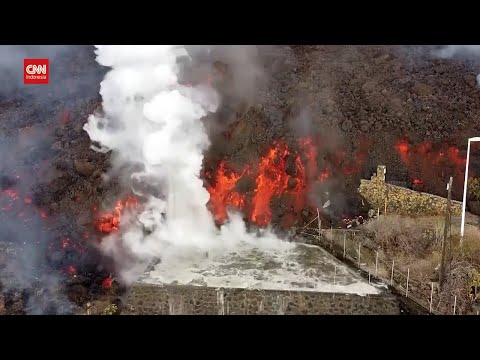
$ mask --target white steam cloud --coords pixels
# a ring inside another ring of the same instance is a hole
[[[260,244],[256,235],[248,234],[240,216],[232,216],[230,222],[219,229],[215,225],[213,218],[206,205],[210,197],[200,177],[204,151],[209,147],[209,140],[201,118],[218,108],[219,97],[211,87],[204,85],[189,87],[180,85],[177,81],[178,70],[177,57],[189,56],[184,47],[171,45],[147,46],[103,46],[97,46],[97,62],[112,69],[101,84],[104,115],[92,115],[84,128],[92,140],[101,144],[99,151],[112,150],[120,164],[141,163],[143,170],[130,175],[138,182],[146,182],[160,187],[161,196],[144,194],[138,189],[133,189],[138,194],[148,197],[145,209],[136,219],[131,219],[120,235],[113,234],[102,241],[102,249],[116,260],[121,279],[125,282],[135,281],[148,263],[155,258],[171,262],[176,258],[188,254],[203,256],[208,252],[224,251],[244,242]],[[262,243],[281,243],[267,231],[262,238]],[[122,217],[122,223],[129,221]]]
[[[465,56],[480,56],[480,45],[449,45],[436,51],[437,56],[444,58],[450,58],[456,55]]]

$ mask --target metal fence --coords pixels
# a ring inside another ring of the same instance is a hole
[[[317,217],[308,224],[307,226],[297,230],[298,234],[303,236],[309,243],[319,245],[331,253],[338,258],[348,262],[359,270],[363,271],[365,276],[371,281],[375,279],[393,288],[399,293],[413,301],[432,314],[443,314],[439,309],[442,301],[438,289],[438,283],[421,281],[408,269],[402,271],[395,265],[395,261],[387,259],[385,255],[378,249],[366,243],[362,243],[362,238],[358,236],[359,230],[351,229],[322,229]],[[455,315],[458,313],[456,306],[457,299],[455,295],[454,302],[451,306],[451,313]]]

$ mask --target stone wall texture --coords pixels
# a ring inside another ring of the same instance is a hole
[[[362,180],[359,189],[360,194],[368,201],[372,208],[379,209],[381,213],[384,213],[386,199],[387,210],[387,214],[390,213],[402,215],[417,216],[415,215],[430,216],[444,215],[446,210],[447,203],[447,199],[445,198],[422,192],[416,191],[406,188],[385,183],[384,177],[378,177],[374,175],[371,180]],[[452,201],[451,206],[452,216],[460,216],[462,212],[462,203],[457,201]]]
[[[207,287],[187,286],[163,286],[137,283],[131,290],[126,300],[126,305],[122,315],[344,315],[400,315],[399,303],[395,296],[387,294],[361,296],[352,294],[265,290],[259,290],[224,288],[219,289]]]

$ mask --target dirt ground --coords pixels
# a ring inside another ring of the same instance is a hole
[[[329,148],[341,147],[352,153],[358,148],[361,139],[366,139],[370,144],[367,158],[358,177],[369,177],[379,163],[387,165],[389,178],[403,181],[410,175],[393,146],[399,138],[408,138],[412,145],[428,140],[439,146],[446,144],[457,147],[465,154],[467,138],[480,134],[480,92],[475,80],[480,66],[474,62],[461,59],[440,59],[430,56],[426,48],[375,46],[288,46],[260,51],[268,75],[267,81],[249,106],[224,108],[217,116],[226,118],[228,136],[213,133],[211,150],[206,155],[206,169],[225,157],[238,166],[259,155],[275,139],[291,140],[305,132],[318,134]],[[0,96],[0,148],[2,152],[0,164],[0,189],[14,188],[23,197],[31,197],[33,206],[46,212],[50,221],[49,236],[57,240],[56,257],[49,253],[40,255],[48,258],[47,263],[63,274],[65,267],[77,266],[75,277],[67,273],[59,286],[66,286],[68,297],[85,312],[87,303],[112,292],[103,290],[100,284],[112,271],[91,246],[97,236],[93,228],[94,209],[112,205],[122,191],[115,181],[104,182],[101,177],[109,168],[109,154],[94,153],[87,134],[82,128],[89,114],[100,108],[99,85],[105,71],[96,64],[92,46],[81,46],[75,52],[56,58],[57,71],[50,80],[58,84],[46,91],[28,93],[22,89]],[[26,288],[5,287],[6,280],[0,277],[0,313],[22,313]],[[10,237],[12,232],[0,232],[3,252],[14,253],[23,246],[24,238]],[[426,191],[443,195],[446,179],[433,177],[425,180]],[[75,249],[58,245],[66,238],[87,248],[86,253],[79,254]],[[453,192],[454,198],[460,198],[463,184],[455,183]],[[0,220],[13,221],[10,216],[0,210]],[[480,169],[480,158],[472,159],[473,167]],[[72,75],[66,79],[62,74],[63,69],[68,69]],[[45,286],[37,282],[38,289]]]

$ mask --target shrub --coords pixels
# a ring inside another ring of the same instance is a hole
[[[480,229],[473,227],[466,227],[462,246],[459,246],[459,250],[461,258],[466,261],[480,268]]]
[[[102,314],[105,315],[115,315],[117,313],[118,307],[114,304],[110,304],[112,305],[107,306],[104,310]]]
[[[468,191],[474,201],[480,201],[480,178],[476,178],[470,177],[468,180]]]
[[[438,242],[436,238],[438,236],[432,227],[426,226],[422,226],[416,219],[394,215],[382,216],[380,218],[370,221],[365,224],[365,228],[372,233],[375,242],[387,253],[395,253],[397,257],[401,253],[410,257],[422,257],[430,253],[432,249]]]

